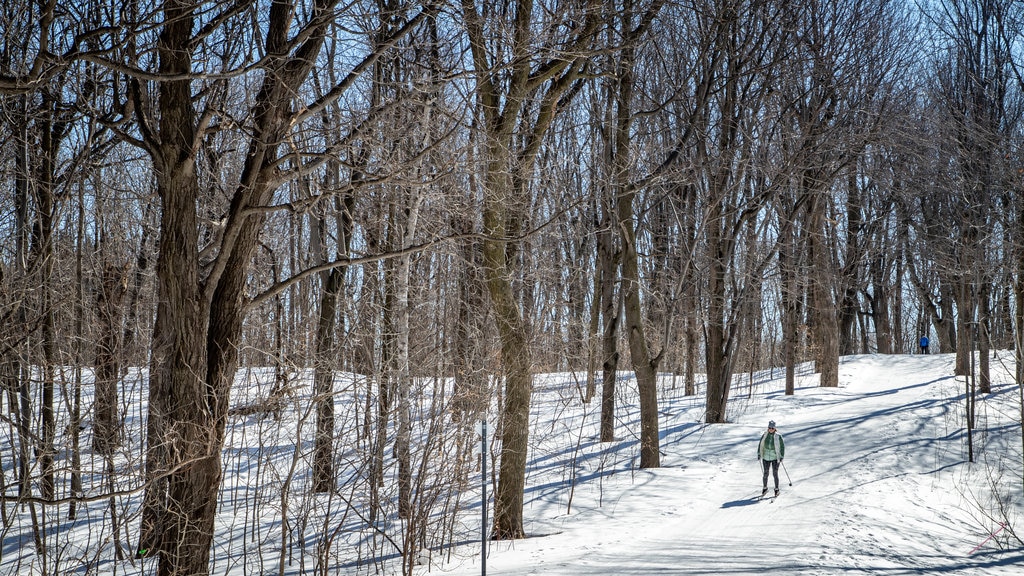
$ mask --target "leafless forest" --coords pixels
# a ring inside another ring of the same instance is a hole
[[[791,394],[796,366],[812,360],[822,386],[838,386],[840,355],[916,353],[925,334],[933,352],[956,353],[956,370],[985,393],[990,349],[1020,350],[1024,314],[1024,6],[1008,0],[503,0],[338,2],[334,0],[129,0],[125,2],[8,0],[0,10],[0,470],[2,567],[33,574],[94,573],[113,562],[149,564],[161,576],[223,573],[251,562],[276,574],[328,574],[354,532],[360,567],[390,554],[411,574],[419,550],[445,544],[472,473],[478,420],[495,422],[492,537],[521,538],[532,382],[536,373],[572,373],[576,402],[595,403],[603,440],[616,439],[616,372],[634,373],[642,410],[637,466],[659,467],[658,403],[666,373],[684,394],[704,396],[707,424],[726,423],[733,382],[760,368],[785,367]],[[240,497],[246,517],[225,529],[217,511]],[[87,519],[89,537],[70,546],[62,535]],[[237,549],[216,545],[232,529],[243,535]],[[9,562],[19,545],[35,548],[31,560]]]

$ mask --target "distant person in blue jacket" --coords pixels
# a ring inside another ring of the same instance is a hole
[[[758,457],[761,461],[763,473],[763,485],[762,496],[766,495],[768,488],[768,477],[770,468],[773,472],[776,497],[780,493],[778,471],[785,454],[785,447],[782,435],[777,432],[775,421],[771,420],[768,425],[767,431],[762,434],[758,447]]]
[[[921,354],[929,354],[929,340],[926,336],[922,336],[919,341],[920,351]]]

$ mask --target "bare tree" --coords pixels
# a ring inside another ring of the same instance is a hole
[[[197,150],[221,117],[213,107],[196,111],[194,100],[195,52],[219,27],[247,18],[247,5],[221,5],[219,11],[204,13],[201,27],[197,3],[170,1],[163,5],[163,19],[156,45],[158,82],[155,96],[141,80],[132,82],[133,111],[141,138],[137,142],[152,158],[161,205],[161,240],[157,272],[160,295],[150,376],[147,469],[150,485],[146,491],[139,554],[160,553],[160,574],[207,574],[213,522],[221,476],[220,449],[223,444],[228,395],[238,362],[242,324],[250,305],[246,290],[248,272],[274,193],[281,181],[279,173],[309,168],[293,160],[282,144],[292,127],[343,93],[361,73],[424,15],[413,16],[393,37],[384,39],[335,86],[325,90],[326,97],[298,108],[292,104],[317,61],[335,13],[335,1],[315,2],[304,20],[294,21],[300,14],[299,6],[284,1],[271,4],[263,45],[262,80],[247,117],[249,139],[242,168],[233,187],[208,269],[199,242]],[[219,61],[231,66],[236,56],[227,52]],[[225,87],[216,80],[207,87],[215,94]]]
[[[656,1],[644,9],[636,8],[629,2],[624,4],[617,18],[624,44],[617,52],[614,68],[614,127],[612,131],[611,186],[616,202],[616,221],[622,248],[621,263],[621,294],[631,361],[636,375],[640,399],[641,419],[640,448],[640,468],[660,468],[660,454],[657,387],[657,371],[664,352],[664,346],[657,354],[651,351],[642,301],[636,218],[634,207],[638,190],[628,180],[633,159],[631,151],[631,134],[634,117],[635,63],[637,46],[664,3]]]
[[[853,3],[825,0],[802,4],[795,14],[791,73],[785,90],[787,109],[792,111],[789,137],[794,142],[792,164],[797,198],[806,210],[803,223],[807,230],[809,313],[821,386],[837,386],[840,348],[840,326],[836,312],[840,289],[839,264],[832,255],[838,239],[831,223],[839,220],[833,190],[844,185],[856,202],[857,188],[850,188],[843,178],[856,168],[866,146],[876,138],[881,118],[885,117],[900,67],[898,57],[907,41],[900,8],[871,0]],[[851,272],[858,264],[862,250],[856,247],[847,254]],[[854,209],[848,226],[857,227],[861,214]]]
[[[955,168],[950,174],[956,194],[949,197],[950,207],[959,217],[951,222],[949,253],[945,255],[954,262],[952,282],[957,314],[957,350],[956,374],[965,376],[970,370],[970,358],[980,331],[983,344],[987,349],[987,304],[980,301],[990,293],[991,278],[987,273],[993,204],[1001,178],[999,159],[1003,157],[1007,91],[1012,46],[1004,28],[1011,7],[1009,3],[992,0],[977,2],[954,1],[943,3],[935,17],[944,56],[937,66],[936,91],[951,129],[951,137],[955,147],[951,151]],[[987,384],[987,357],[983,365],[982,383]]]
[[[496,494],[493,537],[499,539],[524,537],[522,511],[532,376],[529,331],[511,280],[513,274],[511,245],[524,231],[525,191],[542,139],[576,81],[580,78],[599,23],[600,7],[591,1],[573,2],[541,12],[533,0],[517,0],[507,7],[507,23],[489,10],[487,19],[474,3],[464,0],[461,8],[471,53],[482,139],[483,245],[483,265],[501,344],[505,391],[500,432],[502,448],[498,489]],[[543,23],[538,31],[535,17]]]

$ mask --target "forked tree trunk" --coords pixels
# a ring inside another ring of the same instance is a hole
[[[250,266],[266,216],[264,212],[250,213],[248,209],[266,205],[272,194],[278,160],[276,150],[289,126],[290,104],[320,51],[328,19],[317,19],[306,28],[307,38],[295,58],[274,60],[253,103],[253,132],[238,185],[231,199],[220,250],[205,282],[201,284],[198,239],[199,178],[196,169],[197,118],[193,106],[190,51],[182,47],[194,46],[192,32],[198,4],[177,0],[164,3],[164,21],[157,47],[159,73],[166,78],[158,84],[159,130],[149,135],[162,219],[157,276],[159,299],[153,341],[147,431],[147,480],[138,555],[160,552],[159,576],[194,576],[208,574],[221,472],[220,453],[223,445],[229,392],[235,376],[243,320],[249,303],[245,297]],[[271,6],[266,44],[268,54],[287,54],[291,5],[283,2]],[[144,110],[138,110],[141,122],[150,122]]]
[[[523,226],[526,186],[521,179],[532,172],[543,139],[559,110],[565,106],[564,97],[582,73],[583,57],[599,26],[599,7],[593,4],[564,42],[561,54],[577,54],[574,58],[561,58],[545,61],[535,58],[532,16],[534,0],[517,0],[508,12],[511,36],[497,39],[488,36],[483,17],[472,0],[461,0],[462,14],[472,57],[476,96],[483,130],[484,166],[482,227],[484,236],[482,246],[485,281],[490,295],[501,348],[502,372],[505,382],[505,403],[498,432],[502,446],[498,486],[495,496],[494,539],[520,538],[525,535],[522,521],[530,403],[532,391],[532,354],[529,343],[529,331],[512,281],[517,275],[510,258],[516,237]],[[487,47],[504,40],[512,61],[495,62]],[[508,83],[495,82],[494,70],[508,66]],[[538,103],[527,110],[525,99],[537,96]],[[542,77],[533,77],[536,70],[545,70]]]

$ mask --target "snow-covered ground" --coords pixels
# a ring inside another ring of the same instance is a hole
[[[729,425],[701,425],[702,402],[670,393],[661,406],[662,468],[638,471],[622,459],[635,452],[635,431],[619,426],[620,445],[595,443],[592,423],[586,423],[579,452],[571,450],[581,421],[538,421],[525,513],[528,539],[489,543],[486,574],[510,576],[579,574],[617,576],[632,574],[727,575],[944,574],[984,575],[1019,574],[1024,566],[1024,548],[1005,530],[976,550],[1005,519],[1020,521],[1022,495],[1019,390],[1005,374],[1013,359],[1005,353],[997,356],[995,393],[977,403],[976,463],[966,464],[964,379],[952,377],[952,356],[859,356],[842,359],[839,389],[815,388],[816,375],[803,376],[794,396],[785,397],[782,373],[734,389]],[[787,455],[780,476],[782,493],[776,500],[760,500],[761,477],[755,447],[770,418],[775,420],[786,441]],[[468,545],[431,572],[453,575],[481,574],[479,554],[470,557]],[[550,419],[552,396],[541,389],[535,411],[539,420]],[[575,485],[569,497],[574,462]]]
[[[1024,537],[1020,390],[1011,382],[1012,356],[1002,351],[993,357],[994,393],[978,400],[974,464],[967,463],[964,378],[953,378],[952,356],[858,356],[842,358],[839,388],[822,390],[808,367],[801,367],[795,396],[785,396],[782,370],[737,376],[728,410],[729,424],[703,425],[703,395],[687,396],[665,376],[660,397],[661,469],[638,470],[638,418],[635,383],[626,371],[618,383],[616,442],[598,442],[599,400],[581,404],[579,374],[538,375],[533,404],[524,514],[527,539],[487,543],[486,574],[512,576],[669,574],[678,575],[752,575],[919,574],[1018,575],[1024,565],[1024,549],[1012,532]],[[214,549],[215,574],[229,576],[257,574],[401,574],[401,559],[395,547],[334,499],[309,496],[310,412],[295,409],[276,418],[237,417],[232,420],[223,459],[226,472]],[[67,507],[51,508],[50,557],[43,560],[34,550],[28,509],[8,505],[0,537],[0,574],[155,574],[156,562],[114,558],[114,541],[130,554],[138,518],[143,402],[135,402],[127,415],[130,430],[117,488],[129,491],[117,500],[120,533],[111,534],[106,497],[85,503],[76,522],[59,519]],[[457,522],[440,521],[452,531],[414,574],[481,575],[479,471],[448,508],[460,510]],[[776,500],[760,499],[761,477],[755,444],[772,418],[786,439],[787,456],[780,476],[782,493]],[[338,429],[353,429],[362,403],[347,391],[337,404]],[[273,382],[256,371],[236,387],[235,405]],[[4,432],[0,429],[0,461],[11,493],[14,442]],[[366,466],[359,450],[348,449],[339,456],[339,474],[359,474]],[[346,487],[345,501],[361,502],[365,495]],[[105,492],[100,480],[91,480],[91,495]],[[356,379],[347,378],[346,390],[365,389]],[[317,546],[330,539],[331,548],[318,557]],[[99,470],[103,463],[92,456],[87,466]],[[287,499],[289,523],[280,521]],[[388,530],[401,530],[392,517]]]

